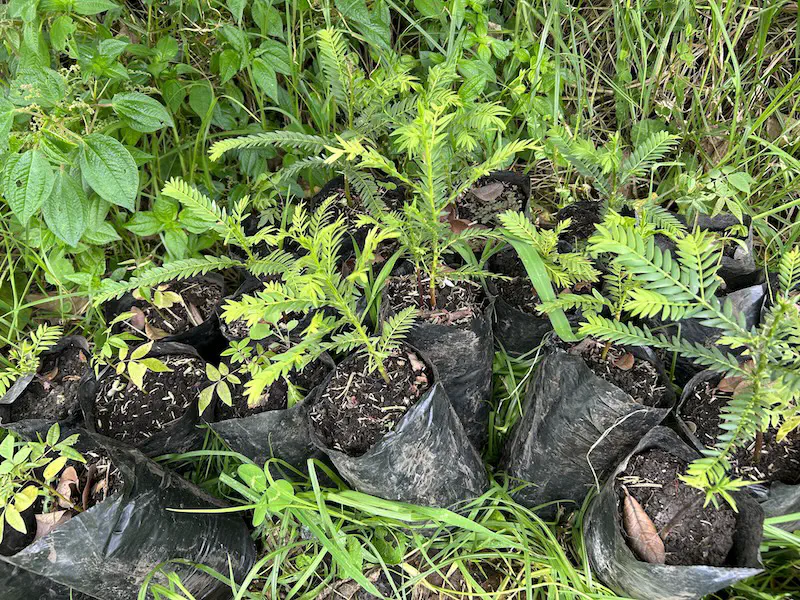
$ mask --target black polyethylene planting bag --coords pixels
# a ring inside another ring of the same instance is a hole
[[[406,338],[408,343],[419,350],[433,365],[438,373],[438,378],[469,439],[479,453],[487,442],[492,384],[492,368],[494,348],[491,324],[493,305],[489,305],[482,315],[476,316],[467,328],[419,322],[412,329]]]
[[[166,424],[162,429],[145,440],[133,445],[147,457],[155,457],[166,454],[181,453],[200,449],[206,434],[201,427],[203,422],[195,399],[182,416]],[[79,399],[84,418],[84,425],[90,432],[97,433],[95,414],[95,401],[102,379],[116,375],[115,371],[109,367],[100,373],[100,380],[95,378],[93,371],[89,371],[80,383]],[[169,355],[185,355],[201,358],[193,347],[175,342],[155,342],[147,356],[152,357],[161,357]],[[213,415],[215,399],[203,414]]]
[[[404,415],[393,430],[382,437],[363,456],[353,457],[327,447],[311,427],[312,437],[319,448],[325,452],[339,472],[356,490],[386,499],[429,506],[448,507],[481,495],[489,485],[483,462],[468,437],[441,384],[437,382]],[[310,406],[326,388],[333,374],[306,399]]]
[[[69,599],[69,587],[100,600],[135,600],[146,576],[161,563],[174,559],[183,559],[210,567],[227,576],[229,559],[236,579],[240,581],[254,564],[256,551],[244,521],[236,514],[199,514],[175,512],[168,509],[216,509],[224,506],[198,488],[143,456],[140,452],[98,435],[80,431],[79,450],[95,448],[105,452],[122,475],[123,485],[104,501],[68,521],[15,555],[0,558],[0,594],[4,600]],[[172,563],[166,569],[178,573],[182,583],[196,598],[206,600],[224,600],[230,597],[230,588],[209,575],[186,565]]]
[[[646,433],[661,422],[673,407],[675,399],[669,387],[661,406],[649,407],[638,403],[626,392],[594,374],[581,357],[556,349],[542,360],[528,389],[523,405],[523,415],[514,427],[505,448],[500,467],[513,477],[531,483],[513,494],[516,501],[529,508],[546,503],[564,501],[580,504],[593,486],[604,479],[639,442]],[[541,515],[555,515],[556,507],[551,505],[541,510]],[[656,365],[650,354],[643,354],[640,349],[630,349],[634,355],[645,356]]]
[[[619,499],[615,487],[616,476],[625,469],[631,457],[648,449],[659,448],[683,460],[690,461],[698,457],[696,452],[680,440],[674,432],[658,426],[646,435],[634,450],[617,468],[603,487],[599,495],[592,500],[584,519],[584,543],[592,571],[603,583],[622,596],[642,600],[687,600],[698,599],[761,572],[759,552],[764,517],[759,505],[745,492],[734,493],[738,508],[733,548],[727,558],[728,567],[684,566],[652,564],[638,560],[628,546],[623,533]]]
[[[218,361],[220,354],[225,348],[227,343],[220,330],[218,317],[216,311],[199,325],[192,327],[184,332],[162,338],[159,342],[174,342],[189,345],[196,349],[200,356],[207,361],[214,363]],[[136,301],[132,294],[128,293],[116,300],[111,300],[103,305],[103,312],[107,321],[111,321],[116,316],[130,310]],[[221,287],[223,297],[225,293],[225,285],[224,280],[219,274],[210,273],[205,275],[194,278],[203,281],[211,282],[215,285]]]
[[[755,485],[748,488],[759,502],[767,518],[784,516],[800,512],[800,484],[791,485],[780,482],[775,482],[771,484]],[[710,381],[715,386],[721,378],[721,374],[708,370],[699,373],[688,382],[685,387],[677,408],[679,409],[697,386]],[[676,415],[675,420],[675,427],[688,443],[700,452],[704,449],[704,444],[689,428],[680,416]],[[787,531],[793,531],[800,528],[800,519],[776,525],[778,527]]]

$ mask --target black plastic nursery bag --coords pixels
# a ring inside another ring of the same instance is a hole
[[[646,406],[637,402],[626,392],[594,374],[581,357],[554,348],[539,365],[525,397],[522,416],[515,426],[506,445],[500,467],[513,477],[531,483],[513,494],[516,501],[528,507],[559,501],[571,502],[579,505],[593,486],[603,481],[617,465],[639,442],[646,433],[662,421],[673,407],[675,400],[668,383],[664,380],[667,391],[658,406]],[[631,349],[631,353],[658,365],[650,352],[642,349]],[[540,514],[550,516],[556,513],[556,505],[541,508]]]
[[[212,510],[223,506],[193,485],[148,459],[139,452],[96,434],[80,432],[79,450],[91,449],[105,453],[120,472],[123,480],[121,487],[105,500],[68,521],[15,555],[0,558],[0,596],[5,600],[69,599],[69,587],[100,600],[131,600],[136,598],[147,575],[162,563],[175,559],[182,559],[209,567],[226,576],[231,565],[236,580],[241,580],[255,562],[255,548],[243,518],[237,514],[181,513],[169,509],[189,509]],[[231,596],[230,588],[203,572],[184,564],[172,563],[165,568],[177,573],[182,583],[195,598],[206,600],[225,600]]]
[[[733,547],[727,558],[727,565],[722,567],[702,566],[685,566],[652,564],[638,560],[628,546],[623,532],[619,497],[615,488],[616,476],[625,470],[631,457],[648,449],[659,448],[683,460],[690,461],[698,457],[697,453],[678,438],[676,434],[667,428],[657,427],[647,434],[630,454],[617,468],[603,487],[599,495],[592,500],[584,519],[584,543],[592,571],[603,583],[622,596],[642,600],[696,600],[761,572],[759,545],[762,537],[763,513],[757,503],[745,491],[734,494],[738,509]]]

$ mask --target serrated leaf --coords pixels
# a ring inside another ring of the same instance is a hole
[[[239,70],[240,69],[241,61],[240,55],[234,49],[225,49],[219,56],[219,71],[221,83],[225,83],[234,77]]]
[[[55,181],[51,192],[43,204],[42,210],[45,222],[54,235],[70,246],[75,247],[80,240],[87,226],[87,214],[88,199],[79,181],[63,170],[57,170],[55,177]]]
[[[49,163],[42,153],[37,150],[29,150],[20,155],[13,155],[7,160],[3,175],[3,194],[11,210],[23,225],[27,224],[31,217],[38,212],[53,189],[55,178]]]
[[[111,102],[113,110],[118,114],[126,125],[136,131],[144,133],[152,133],[166,126],[173,126],[173,120],[164,106],[156,100],[145,94],[137,92],[119,93],[113,97]]]
[[[139,183],[138,171],[131,155],[119,141],[105,135],[93,133],[86,137],[80,155],[80,162],[82,175],[98,195],[108,202],[133,211]]]
[[[273,100],[277,100],[278,90],[276,71],[267,63],[262,58],[258,58],[253,61],[252,70],[253,77],[260,90]]]
[[[73,7],[74,12],[80,15],[87,16],[92,16],[113,9],[118,8],[117,4],[108,0],[75,0]]]

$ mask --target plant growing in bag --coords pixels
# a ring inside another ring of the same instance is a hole
[[[20,379],[37,373],[40,367],[40,355],[48,349],[53,347],[63,335],[62,328],[43,324],[38,326],[36,330],[30,333],[29,337],[10,350],[7,358],[3,356],[2,360],[5,364],[0,372],[0,397],[6,394],[13,385]]]
[[[729,493],[749,484],[729,477],[730,459],[739,447],[754,440],[754,454],[760,451],[765,430],[773,426],[786,435],[797,427],[797,395],[800,388],[800,374],[796,368],[800,363],[796,335],[800,321],[797,299],[788,294],[798,277],[800,256],[795,248],[781,258],[780,271],[781,290],[758,327],[747,329],[743,316],[734,314],[730,300],[722,304],[714,294],[721,282],[717,275],[721,258],[721,249],[714,235],[697,229],[677,239],[675,256],[668,250],[661,251],[652,236],[645,239],[634,224],[611,216],[599,229],[591,241],[593,252],[611,254],[615,265],[635,279],[641,286],[632,291],[623,308],[634,317],[647,318],[658,316],[676,321],[693,318],[705,326],[720,328],[724,333],[715,346],[710,348],[653,332],[648,328],[615,321],[599,315],[588,316],[580,332],[602,340],[636,346],[647,346],[677,353],[728,378],[741,378],[736,393],[720,414],[720,434],[715,443],[707,447],[702,458],[691,463],[683,480],[688,484],[705,490],[710,498],[717,494],[729,498]],[[729,351],[738,350],[746,362],[742,362]]]
[[[67,520],[74,514],[86,509],[88,499],[82,503],[73,500],[73,486],[79,484],[75,467],[67,466],[69,461],[80,464],[87,462],[73,447],[79,436],[74,435],[62,440],[59,425],[55,423],[49,430],[44,441],[21,441],[8,432],[0,444],[0,527],[0,554],[6,556],[14,554],[38,537],[45,535],[50,529]]]

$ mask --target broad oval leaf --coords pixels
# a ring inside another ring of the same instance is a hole
[[[44,480],[48,481],[56,477],[62,470],[65,466],[67,462],[67,458],[64,456],[60,456],[47,465],[44,471],[43,476]]]
[[[95,133],[86,137],[80,156],[80,163],[83,176],[100,197],[111,203],[133,211],[139,183],[138,172],[134,160],[130,154],[120,142],[110,137]]]
[[[37,150],[29,150],[22,154],[10,156],[6,164],[3,176],[3,192],[12,211],[23,225],[27,224],[31,217],[38,212],[51,192],[54,184],[55,179],[51,166],[44,156]]]
[[[15,507],[9,504],[5,508],[5,520],[9,525],[19,532],[24,534],[28,532],[23,519]]]
[[[55,183],[42,208],[45,222],[54,235],[70,246],[76,246],[85,231],[87,224],[87,210],[88,200],[80,182],[65,171],[57,170],[55,177]]]
[[[128,93],[118,93],[112,99],[111,103],[114,110],[128,127],[136,131],[144,133],[152,133],[166,126],[173,126],[173,121],[169,113],[161,103],[147,95],[139,92],[132,92]]]
[[[252,464],[243,464],[238,467],[238,474],[241,480],[252,489],[260,494],[267,490],[267,480],[264,470]]]

